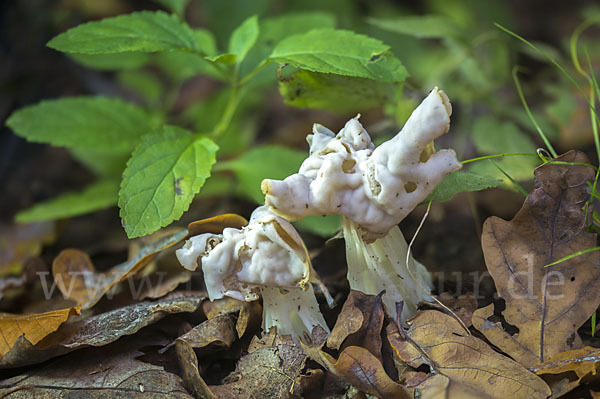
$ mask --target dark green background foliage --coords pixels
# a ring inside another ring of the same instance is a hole
[[[261,204],[260,183],[263,178],[283,178],[297,171],[308,150],[301,142],[315,120],[308,120],[295,137],[279,142],[267,135],[288,127],[271,123],[266,133],[261,125],[273,107],[272,90],[279,90],[276,107],[315,109],[316,115],[336,121],[335,131],[358,112],[371,114],[367,121],[380,121],[368,128],[377,143],[395,134],[421,99],[436,85],[445,90],[455,105],[451,133],[440,145],[454,148],[461,159],[501,153],[535,153],[541,139],[531,134],[532,125],[520,102],[509,72],[520,56],[540,56],[493,25],[495,21],[512,29],[515,23],[504,1],[426,1],[418,11],[384,2],[371,4],[366,13],[355,2],[343,0],[327,2],[305,1],[276,2],[235,0],[231,1],[158,0],[147,2],[147,9],[108,16],[74,26],[50,40],[47,47],[65,53],[72,61],[112,77],[115,84],[134,94],[134,101],[99,95],[53,98],[15,111],[5,123],[18,135],[30,141],[65,147],[98,177],[80,192],[70,192],[20,212],[15,218],[21,222],[66,218],[119,204],[123,227],[130,238],[146,235],[179,219],[195,197],[223,197],[231,195]],[[442,202],[459,192],[480,190],[501,184],[509,189],[517,182],[530,181],[539,157],[522,155],[474,163],[470,169],[450,175],[430,198]],[[577,107],[567,78],[557,78],[543,88],[547,101],[532,111],[552,141],[560,141],[559,133],[567,128]],[[339,228],[339,218],[307,218],[298,227],[326,237]],[[182,102],[183,89],[200,76],[214,88],[209,95]],[[546,46],[546,50],[560,58],[560,51]]]

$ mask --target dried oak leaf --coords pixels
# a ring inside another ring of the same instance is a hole
[[[178,341],[183,341],[193,348],[205,348],[209,346],[214,349],[224,349],[229,348],[236,338],[235,325],[231,315],[222,315],[206,320],[175,340]]]
[[[417,368],[424,364],[429,365],[435,372],[448,378],[450,385],[456,384],[462,386],[464,390],[477,392],[479,398],[519,398],[528,399],[548,397],[552,392],[543,380],[514,361],[496,352],[483,341],[467,333],[456,319],[444,313],[432,310],[426,310],[418,313],[409,323],[411,328],[405,333],[401,332],[397,326],[391,324],[387,326],[388,339],[397,356],[412,367]],[[437,379],[436,385],[441,384],[442,379]]]
[[[140,398],[159,399],[193,399],[184,387],[180,377],[166,371],[163,367],[142,362],[134,358],[144,353],[131,348],[131,341],[126,344],[101,348],[89,348],[66,356],[37,369],[28,370],[23,374],[0,382],[0,397],[10,399],[43,398],[107,398],[136,399]]]
[[[483,399],[487,397],[481,396],[481,392],[475,391],[461,384],[452,381],[444,375],[440,374],[429,374],[427,378],[426,378],[417,385],[413,387],[419,391],[419,398],[424,399]]]
[[[579,348],[582,342],[576,331],[592,314],[600,304],[600,253],[594,252],[579,256],[550,267],[546,265],[573,253],[596,245],[596,235],[587,232],[584,205],[589,196],[587,183],[594,179],[594,172],[592,168],[581,165],[547,164],[535,169],[535,189],[527,198],[521,209],[510,222],[496,217],[489,217],[483,225],[482,244],[486,265],[495,282],[498,293],[507,303],[503,315],[507,322],[520,330],[517,334],[511,335],[483,322],[480,331],[495,345],[526,366],[542,363],[561,352]],[[589,163],[587,157],[581,152],[571,151],[557,158],[561,162]]]
[[[198,367],[198,360],[196,354],[190,344],[177,338],[175,345],[179,366],[183,377],[184,385],[189,391],[193,393],[195,398],[210,399],[216,399],[216,396],[212,392],[200,374]]]
[[[337,360],[329,354],[316,346],[308,346],[302,345],[304,350],[310,358],[318,363],[328,371],[362,391],[382,399],[406,399],[410,398],[409,392],[405,387],[391,379],[387,374],[380,360],[365,348],[354,346],[346,347],[340,354]]]
[[[204,297],[177,297],[169,298],[156,302],[144,302],[124,307],[84,319],[62,325],[55,333],[37,342],[35,346],[23,339],[19,339],[8,353],[0,360],[0,368],[15,367],[37,363],[62,354],[90,346],[103,346],[113,342],[121,337],[134,334],[144,327],[156,322],[169,314],[197,311]]]
[[[151,262],[158,253],[178,243],[189,233],[184,229],[169,236],[161,238],[148,245],[141,248],[133,258],[112,268],[106,272],[97,272],[87,254],[75,249],[67,249],[62,251],[53,262],[52,272],[58,288],[64,296],[77,302],[84,309],[88,309],[95,305],[102,297],[114,287],[143,268]]]
[[[0,334],[3,338],[0,341],[0,358],[3,362],[5,356],[12,350],[19,339],[20,338],[31,345],[36,345],[42,340],[50,334],[55,332],[71,315],[77,315],[81,312],[79,307],[71,307],[38,314],[12,315],[13,314],[0,313]]]
[[[382,293],[376,296],[365,294],[359,291],[351,290],[337,319],[336,323],[327,340],[327,347],[338,350],[342,347],[355,346],[360,346],[368,350],[378,359],[381,361],[382,357],[381,349],[382,345],[381,336],[385,314],[382,301]]]
[[[306,361],[306,356],[300,347],[295,345],[281,344],[272,347],[264,346],[241,358],[236,367],[235,371],[225,378],[223,385],[210,386],[211,391],[219,398],[227,399],[232,398],[285,398],[295,394],[294,385]]]

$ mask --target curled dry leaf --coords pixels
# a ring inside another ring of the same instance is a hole
[[[248,221],[240,215],[234,214],[223,214],[210,218],[204,219],[190,223],[188,227],[189,234],[185,238],[187,239],[194,236],[206,233],[221,234],[224,228],[233,228],[240,229],[248,225]]]
[[[89,348],[77,353],[70,354],[41,368],[28,370],[23,374],[0,382],[0,397],[12,399],[29,398],[107,398],[105,397],[163,399],[168,398],[193,399],[183,386],[180,378],[161,367],[134,359],[144,353],[130,348],[131,342],[117,347]]]
[[[105,272],[97,272],[87,254],[75,249],[67,249],[62,251],[53,262],[52,272],[58,288],[65,297],[75,300],[84,309],[88,309],[95,305],[102,297],[114,287],[146,266],[160,252],[180,242],[188,234],[187,230],[183,229],[167,237],[163,237],[148,245],[141,248],[133,258]]]
[[[496,217],[487,218],[483,228],[482,242],[486,265],[495,282],[498,293],[507,302],[503,315],[508,323],[518,328],[519,332],[512,336],[484,322],[481,331],[491,342],[526,366],[542,363],[561,352],[579,348],[582,344],[576,330],[593,314],[600,304],[600,253],[594,252],[579,256],[550,267],[546,265],[573,253],[596,246],[596,235],[587,232],[584,205],[590,196],[587,183],[594,180],[594,169],[581,165],[547,164],[535,169],[535,189],[527,198],[521,209],[510,222]],[[589,163],[587,157],[581,152],[571,151],[556,159],[562,162]]]
[[[224,349],[229,348],[236,338],[235,325],[231,315],[221,315],[207,320],[198,325],[177,339],[177,341],[184,341],[193,348],[204,348],[210,346],[214,349]]]
[[[305,365],[306,357],[301,348],[295,345],[282,344],[270,347],[265,346],[258,349],[241,358],[237,365],[236,370],[224,379],[224,385],[209,386],[213,393],[219,398],[286,398],[294,394],[294,384]]]
[[[197,311],[204,297],[178,297],[155,302],[145,302],[123,307],[118,309],[63,325],[58,331],[45,339],[37,342],[37,346],[19,339],[12,350],[5,355],[0,362],[0,367],[13,367],[34,364],[65,353],[91,346],[103,346],[113,342],[123,336],[135,334],[141,329],[161,319],[168,314]]]
[[[447,377],[450,385],[456,384],[462,386],[468,391],[475,391],[479,398],[520,398],[524,399],[547,398],[552,392],[543,380],[514,361],[496,352],[483,341],[467,333],[456,319],[441,312],[430,310],[419,312],[411,321],[409,330],[405,333],[406,339],[398,328],[392,324],[388,325],[388,339],[397,356],[406,363],[415,368],[427,363],[437,373]],[[436,387],[442,382],[438,378]]]
[[[175,344],[178,361],[180,369],[183,379],[184,385],[189,391],[193,393],[195,398],[210,399],[215,399],[216,397],[212,392],[201,376],[198,367],[198,360],[196,354],[190,344],[180,339],[177,339]]]
[[[531,368],[532,371],[539,375],[550,374],[559,374],[572,371],[577,375],[579,381],[588,375],[596,375],[600,364],[600,349],[587,346],[580,349],[564,352],[556,355],[541,365]]]
[[[381,333],[385,316],[382,300],[382,293],[378,295],[368,295],[356,290],[351,290],[332,331],[327,340],[327,347],[338,350],[343,346],[345,347],[352,346],[360,346],[368,350],[377,358],[381,361],[382,356],[381,351]]]
[[[262,319],[262,307],[258,301],[254,301],[250,302],[244,302],[240,311],[238,317],[236,324],[236,330],[238,338],[242,338],[248,329],[256,328],[260,327]]]
[[[383,399],[410,399],[409,391],[405,387],[391,379],[386,373],[382,364],[379,359],[366,349],[358,346],[350,346],[345,348],[340,354],[337,360],[333,357],[316,346],[303,346],[304,350],[310,358],[318,363],[328,371],[362,391]]]
[[[440,374],[430,374],[430,375],[414,387],[419,393],[419,398],[424,399],[483,399],[480,392],[474,391],[463,385],[454,382],[444,375]]]
[[[72,315],[77,315],[81,312],[79,307],[72,307],[38,314],[18,315],[7,314],[5,313],[0,314],[0,334],[3,338],[0,341],[0,359],[4,360],[4,356],[11,351],[18,339],[22,337],[22,339],[31,345],[36,345],[42,340],[50,334],[54,332]]]

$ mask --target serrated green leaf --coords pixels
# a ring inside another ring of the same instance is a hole
[[[13,113],[5,123],[18,135],[30,141],[74,148],[92,148],[119,151],[131,149],[136,145],[140,137],[153,129],[161,122],[156,115],[152,115],[135,105],[116,98],[103,97],[99,96],[83,97],[64,98],[53,100],[46,100],[34,105],[23,108]]]
[[[384,82],[375,82],[369,79],[312,72],[305,70],[301,70],[288,77],[279,80],[279,90],[286,105],[302,108],[310,108],[321,109],[339,113],[345,113],[373,108],[392,100],[394,95],[394,85]]]
[[[247,19],[239,26],[233,32],[230,39],[228,52],[236,55],[236,63],[240,64],[244,59],[257,40],[259,33],[258,16],[252,16]]]
[[[125,70],[136,69],[146,64],[150,60],[148,54],[139,52],[122,52],[124,53],[106,54],[70,54],[69,57],[83,66],[94,69],[106,71]]]
[[[202,44],[197,41],[197,36],[191,28],[175,16],[161,11],[141,11],[90,22],[79,25],[53,38],[47,45],[56,50],[69,53],[100,54],[129,52],[134,51],[151,52],[175,50],[184,50],[198,52],[203,52]]]
[[[181,217],[210,174],[211,167],[215,162],[215,157],[218,147],[208,138],[195,135],[187,130],[173,126],[165,126],[143,137],[140,144],[135,150],[127,164],[119,193],[119,204],[123,227],[130,238],[147,235]]]
[[[269,58],[274,61],[281,63],[288,63],[300,68],[317,72],[359,77],[389,82],[401,82],[409,75],[400,61],[389,52],[389,46],[376,39],[345,30],[325,29],[316,29],[305,33],[288,37],[280,42],[274,49]]]
[[[42,221],[62,219],[76,216],[107,208],[116,205],[120,179],[112,179],[108,180],[102,180],[90,185],[80,192],[75,192],[67,193],[55,198],[39,203],[28,209],[20,212],[15,217],[16,222],[21,223],[28,223]]]
[[[281,16],[263,19],[259,21],[260,32],[256,43],[249,52],[242,66],[242,75],[244,75],[267,59],[278,42],[289,36],[307,32],[312,29],[323,28],[335,28],[335,17],[331,14],[320,12],[305,12],[300,13],[286,14]],[[269,76],[271,81],[275,76],[274,70],[270,70],[263,73]]]
[[[342,218],[340,215],[328,215],[326,216],[312,216],[306,217],[299,221],[293,223],[295,227],[300,230],[312,233],[322,237],[331,237],[341,228]]]
[[[456,194],[463,192],[479,191],[481,190],[498,186],[503,181],[498,179],[467,172],[457,171],[450,174],[438,185],[434,191],[424,202],[428,202],[430,200],[442,202],[451,199]]]
[[[221,162],[215,166],[215,170],[232,170],[238,179],[238,189],[241,195],[254,201],[259,204],[264,203],[264,197],[260,188],[262,180],[267,178],[272,179],[283,179],[291,174],[296,173],[306,156],[306,152],[275,145],[262,145],[252,149],[240,157],[231,161]]]
[[[185,13],[185,10],[189,4],[191,0],[153,0],[157,3],[161,4],[165,8],[171,12],[179,16],[179,17],[183,17]]]
[[[385,19],[379,18],[370,18],[366,21],[370,24],[387,31],[408,35],[419,38],[436,39],[452,38],[457,39],[465,38],[466,31],[458,25],[451,19],[442,15],[420,15],[418,16],[403,16]]]

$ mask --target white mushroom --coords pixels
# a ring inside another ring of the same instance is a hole
[[[397,302],[404,301],[402,320],[414,313],[417,302],[429,299],[431,280],[426,268],[410,257],[407,262],[408,247],[397,225],[402,220],[433,191],[445,176],[461,167],[452,149],[436,151],[433,147],[433,140],[449,130],[451,105],[444,92],[435,88],[414,111],[402,130],[392,139],[375,148],[368,134],[356,118],[350,120],[337,135],[323,126],[316,124],[307,139],[310,145],[310,155],[301,166],[299,172],[282,181],[264,180],[261,187],[266,196],[266,204],[272,207],[276,213],[290,220],[297,220],[309,215],[342,214],[344,221],[344,234],[347,246],[348,276],[351,288],[375,295],[386,289],[383,300],[391,311]]]
[[[248,225],[240,229],[234,228],[224,228],[222,234],[205,233],[192,237],[176,253],[181,265],[194,271],[200,259],[209,298],[213,300],[228,296],[244,301],[258,300],[259,294],[263,299],[263,330],[267,331],[275,325],[279,334],[290,334],[295,339],[306,331],[309,335],[316,325],[320,325],[325,331],[329,331],[321,313],[310,282],[312,268],[307,250],[301,238],[289,222],[272,213],[268,207],[263,206],[254,210]]]

